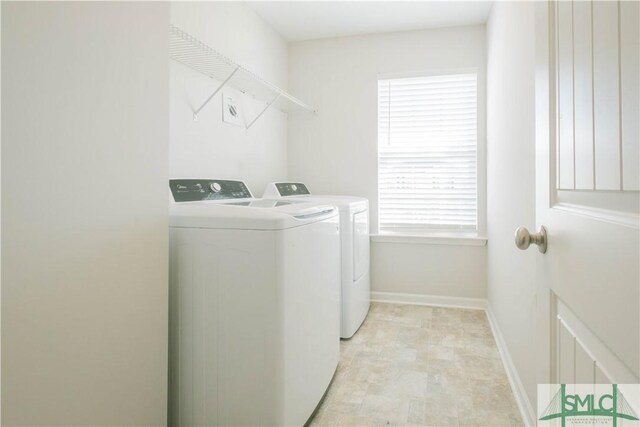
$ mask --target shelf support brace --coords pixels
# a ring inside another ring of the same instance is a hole
[[[199,113],[210,101],[227,83],[234,75],[239,69],[241,67],[237,66],[231,73],[216,89],[204,102],[198,109],[194,111],[193,116],[193,120],[197,122],[197,117]]]
[[[279,99],[281,94],[279,92],[266,106],[246,127],[247,131],[268,109],[274,103]]]

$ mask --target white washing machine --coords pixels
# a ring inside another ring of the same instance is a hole
[[[310,202],[332,204],[338,207],[340,211],[341,245],[342,310],[341,321],[341,337],[346,339],[352,337],[361,325],[366,317],[370,306],[370,251],[369,228],[369,203],[366,198],[345,196],[335,196],[311,195],[307,187],[303,183],[283,182],[277,182],[268,184],[262,197]]]
[[[331,381],[339,360],[340,322],[340,248],[338,211],[332,205],[255,199],[242,181],[198,180],[170,180],[173,201],[170,208],[170,424],[174,426],[300,426],[306,423],[321,400]]]

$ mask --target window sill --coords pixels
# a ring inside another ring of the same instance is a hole
[[[413,244],[436,245],[465,246],[486,246],[487,242],[487,238],[473,235],[461,235],[453,233],[447,234],[406,234],[385,233],[381,234],[370,234],[371,242],[378,243],[396,243]]]

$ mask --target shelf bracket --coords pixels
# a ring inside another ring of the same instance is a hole
[[[268,109],[274,103],[279,99],[281,94],[279,92],[266,106],[246,127],[247,131]]]
[[[194,111],[193,116],[193,120],[197,122],[197,117],[199,113],[210,101],[228,82],[240,68],[238,65],[223,82],[216,89],[204,102],[198,109]]]

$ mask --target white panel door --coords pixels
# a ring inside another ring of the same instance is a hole
[[[638,96],[622,98],[621,93],[623,86],[637,91],[637,45],[638,13],[627,15],[623,10],[637,8],[613,2],[541,2],[536,5],[536,216],[538,225],[545,225],[548,233],[548,252],[539,255],[537,268],[539,331],[538,379],[540,383],[607,382],[638,383],[640,373],[640,301],[638,192],[622,188],[622,178],[635,179],[638,164],[637,137]],[[621,128],[631,142],[631,148],[624,149],[625,140],[621,136]],[[569,162],[564,156],[571,151],[576,154]],[[561,147],[571,135],[570,148]],[[562,40],[571,35],[572,43]]]
[[[620,43],[621,61],[620,66],[621,88],[621,105],[622,113],[621,122],[623,185],[623,190],[640,190],[640,166],[638,160],[640,156],[640,129],[639,125],[640,119],[640,111],[638,99],[640,98],[640,54],[640,32],[637,18],[640,14],[640,1],[626,1],[620,3]]]
[[[591,4],[585,1],[573,3],[572,23],[573,31],[573,68],[574,72],[572,85],[574,112],[574,120],[573,127],[574,131],[575,169],[575,189],[582,190],[595,190],[594,171],[593,106],[592,28]]]
[[[612,1],[595,1],[590,3],[592,7],[593,67],[593,94],[595,141],[595,172],[596,190],[621,190],[620,131],[620,105],[618,8],[618,2]]]
[[[558,187],[564,189],[574,189],[574,140],[574,103],[573,78],[574,74],[573,57],[573,27],[572,22],[573,8],[571,2],[557,2],[557,9],[557,74],[558,86],[562,88],[558,93],[558,142],[557,146],[558,162]]]

